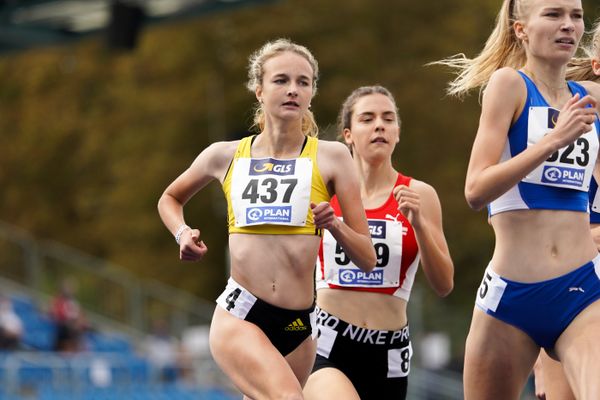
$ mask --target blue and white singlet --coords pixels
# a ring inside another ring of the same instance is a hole
[[[488,205],[489,216],[511,210],[530,209],[546,209],[588,212],[590,201],[588,194],[599,147],[598,133],[600,129],[600,125],[597,119],[592,130],[582,135],[572,143],[560,149],[537,167],[517,184]],[[531,79],[518,70],[525,82],[528,94],[522,113],[509,130],[507,142],[500,161],[504,162],[522,152],[529,146],[533,145],[554,128],[560,111],[550,107]],[[568,81],[568,86],[573,96],[578,92],[582,98],[588,92],[576,82]]]

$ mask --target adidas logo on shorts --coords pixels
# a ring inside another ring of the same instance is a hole
[[[285,331],[303,331],[307,330],[307,326],[302,322],[300,318],[297,318],[296,320],[292,322],[286,327],[285,326]]]

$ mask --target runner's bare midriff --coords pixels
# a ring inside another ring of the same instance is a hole
[[[320,237],[315,235],[266,235],[244,234],[230,234],[229,239],[229,244],[231,264],[231,274],[234,280],[262,300],[279,307],[289,309],[305,309],[313,305],[314,277],[314,270]]]
[[[496,245],[491,263],[494,271],[505,278],[521,282],[534,282],[549,279],[563,275],[592,260],[598,253],[590,232],[589,213],[559,210],[519,210],[500,213],[495,215],[490,219],[496,235]]]

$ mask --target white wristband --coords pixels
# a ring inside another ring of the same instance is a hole
[[[174,236],[175,236],[175,240],[178,245],[180,244],[180,240],[183,233],[186,229],[191,229],[189,226],[184,223],[185,224],[181,224],[177,230]]]

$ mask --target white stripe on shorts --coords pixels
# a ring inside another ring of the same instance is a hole
[[[257,300],[257,298],[234,280],[230,276],[226,287],[222,294],[216,300],[217,304],[225,310],[240,319],[244,320]]]

